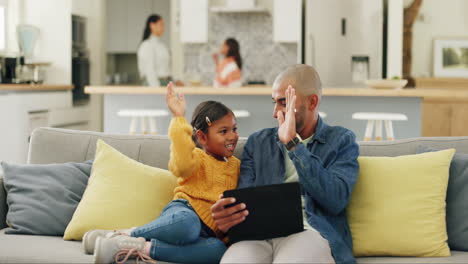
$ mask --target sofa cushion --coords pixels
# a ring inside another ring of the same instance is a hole
[[[358,157],[360,169],[359,176],[348,207],[348,217],[353,240],[353,253],[357,256],[415,256],[420,257],[449,256],[450,252],[447,243],[447,236],[445,218],[445,203],[450,163],[455,150],[451,149],[443,151],[395,157]]]
[[[458,250],[468,251],[468,154],[455,153],[451,163],[449,177],[446,201],[447,205],[446,211],[448,242],[451,249]],[[433,151],[438,151],[434,149],[421,146],[418,149],[418,153]]]
[[[93,256],[84,254],[81,246],[81,242],[75,241],[64,241],[61,237],[53,236],[12,235],[5,235],[5,229],[0,230],[0,263],[93,263]],[[452,257],[432,258],[389,257],[365,257],[357,258],[357,263],[369,263],[376,264],[381,263],[396,264],[400,263],[404,264],[413,263],[438,263],[442,264],[449,263],[465,264],[468,263],[468,252],[452,251]],[[166,262],[157,261],[161,264]]]
[[[64,241],[62,237],[54,236],[20,235],[5,235],[5,229],[0,230],[0,263],[68,263],[90,264],[95,262],[93,260],[93,255],[86,255],[82,248],[81,242],[75,241]],[[125,263],[130,264],[135,263],[135,260],[130,260]],[[157,264],[169,264],[171,263],[158,261]]]
[[[173,191],[176,186],[176,177],[166,170],[156,168],[145,165],[127,157],[102,141],[98,140],[96,154],[89,182],[82,199],[65,231],[64,240],[81,240],[85,232],[94,229],[124,229],[143,225],[157,218],[162,210],[173,199]]]
[[[68,241],[64,241],[62,237],[56,236],[21,235],[5,235],[5,229],[0,231],[0,263],[93,263],[93,255],[84,255],[80,242]]]
[[[5,233],[10,234],[54,235],[62,235],[80,201],[87,184],[91,170],[92,164],[91,160],[83,163],[71,163],[40,165],[19,165],[2,162],[1,164],[4,171],[4,186],[7,192],[7,202],[9,209],[7,215],[7,222],[10,227]]]

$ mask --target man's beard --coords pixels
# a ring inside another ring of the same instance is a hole
[[[299,132],[304,126],[304,124],[306,108],[303,104],[298,110],[296,114],[296,132]]]

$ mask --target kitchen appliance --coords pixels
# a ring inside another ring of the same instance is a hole
[[[72,48],[76,49],[77,50],[85,50],[87,46],[86,35],[86,18],[84,17],[79,16],[75,15],[72,15]]]
[[[20,52],[20,56],[18,57],[15,69],[15,78],[11,82],[18,83],[42,83],[45,78],[45,73],[43,67],[51,65],[47,62],[35,61],[33,58],[34,49],[39,38],[40,34],[40,30],[36,27],[31,25],[22,24],[17,26],[17,39],[19,47]],[[25,59],[21,63],[21,58]]]
[[[84,87],[90,83],[89,68],[90,63],[89,62],[89,58],[82,56],[77,57],[72,57],[72,82],[75,88],[73,90],[73,101],[75,104],[81,101],[89,99],[89,95],[84,93]]]
[[[4,70],[2,78],[2,83],[18,83],[16,71],[17,67],[17,65],[24,65],[24,58],[22,57],[6,57],[5,59],[4,57],[2,64],[4,68]]]
[[[353,83],[363,83],[367,80],[369,79],[369,57],[367,56],[352,56],[352,79]]]
[[[364,79],[382,79],[383,70],[384,44],[383,40],[384,34],[384,1],[380,0],[305,0],[305,29],[303,42],[305,53],[304,57],[305,63],[314,66],[317,70],[325,87],[346,87],[365,86]]]
[[[28,60],[32,58],[34,50],[35,45],[39,37],[40,32],[39,28],[36,27],[31,25],[27,25],[23,24],[24,25],[18,25],[17,28],[17,38],[20,51],[22,56],[25,56]]]
[[[90,68],[89,53],[87,48],[86,35],[86,18],[81,16],[72,15],[72,82],[74,86],[73,93],[73,104],[86,104],[89,99],[89,95],[84,93],[84,87],[90,84]]]

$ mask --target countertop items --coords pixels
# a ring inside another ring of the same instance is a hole
[[[69,90],[73,90],[74,86],[72,85],[66,84],[62,85],[52,84],[0,84],[0,92],[3,91],[58,91]]]

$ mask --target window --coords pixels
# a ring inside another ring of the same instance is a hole
[[[6,3],[7,5],[6,0],[0,0],[0,50],[5,50],[6,44]]]

